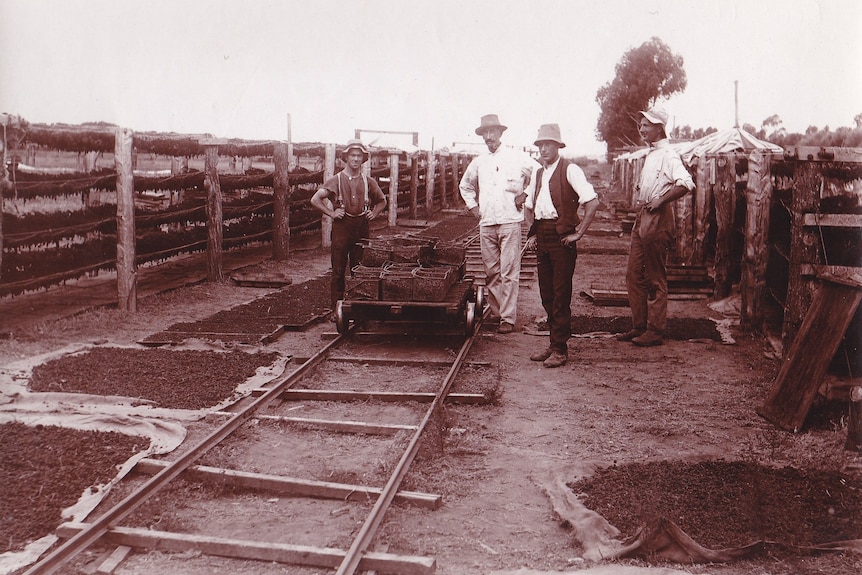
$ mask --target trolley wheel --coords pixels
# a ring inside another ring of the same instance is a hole
[[[477,328],[478,324],[476,316],[476,306],[474,302],[467,302],[465,312],[465,334],[469,336],[474,334]]]
[[[345,317],[343,307],[343,300],[338,300],[336,304],[335,315],[335,321],[337,332],[343,335],[347,333],[349,324],[349,319]]]
[[[475,307],[478,311],[478,315],[481,316],[484,314],[485,300],[485,290],[484,286],[477,286],[475,292]]]

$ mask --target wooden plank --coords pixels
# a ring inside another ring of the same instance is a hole
[[[330,499],[346,501],[364,501],[377,498],[383,490],[379,488],[356,485],[303,479],[265,474],[245,472],[207,466],[192,466],[184,473],[183,478],[201,480],[216,480],[227,485],[258,489],[280,494],[321,499]],[[407,503],[426,509],[438,509],[442,504],[442,495],[408,491],[399,491],[393,500],[403,503]],[[170,464],[170,462],[146,458],[138,462],[133,471],[150,476],[155,475]]]
[[[292,284],[292,279],[285,274],[276,272],[264,273],[234,272],[230,277],[237,285],[247,287],[282,287]]]
[[[810,406],[822,383],[829,365],[862,298],[862,289],[824,281],[816,293],[785,359],[771,391],[765,402],[757,411],[762,416],[784,429],[796,432],[802,428]]]
[[[290,389],[281,394],[281,399],[288,401],[367,401],[374,400],[388,402],[403,402],[412,401],[424,403],[434,401],[435,393],[372,391],[368,392],[344,390],[300,390]],[[446,396],[446,402],[461,404],[483,404],[488,402],[487,398],[483,394],[451,393]],[[261,395],[269,390],[260,388],[252,391],[252,395]]]
[[[825,265],[813,264],[802,264],[799,272],[803,275],[813,276],[836,283],[852,286],[862,287],[862,267]]]
[[[360,433],[374,435],[393,435],[405,431],[411,432],[418,428],[414,425],[392,424],[377,424],[364,422],[341,420],[326,420],[314,418],[307,418],[267,415],[256,415],[256,418],[269,421],[277,421],[287,423],[294,423],[307,427],[347,433]],[[213,412],[217,415],[232,416],[231,412]]]
[[[192,551],[215,556],[319,567],[337,568],[346,555],[346,551],[334,548],[241,540],[152,530],[115,527],[107,531],[102,539],[111,543],[178,553]],[[360,569],[407,575],[432,575],[436,569],[436,559],[428,557],[410,556],[376,552],[366,552],[358,563]],[[60,525],[57,530],[59,537],[70,538],[89,526],[89,524],[68,522]]]
[[[132,550],[131,547],[124,545],[118,545],[105,561],[100,564],[96,570],[97,573],[111,574],[125,559]]]
[[[829,214],[805,213],[803,215],[802,226],[835,227],[862,228],[862,214]]]
[[[451,367],[452,363],[450,360],[434,360],[410,358],[392,358],[353,356],[330,356],[327,361],[345,363],[354,363],[366,365],[385,366],[414,366],[421,367],[425,366],[430,367]],[[474,367],[490,367],[493,362],[483,361],[475,361],[473,362],[467,362],[463,365]],[[293,362],[304,363],[300,358],[294,357]]]

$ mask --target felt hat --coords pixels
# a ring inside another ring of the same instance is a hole
[[[644,117],[652,124],[660,124],[666,129],[669,117],[667,111],[663,108],[655,106],[648,110],[639,112]]]
[[[505,131],[507,128],[507,126],[501,124],[496,114],[489,114],[481,117],[480,126],[475,129],[475,133],[481,136],[486,129],[494,127],[500,128]]]
[[[540,127],[534,144],[538,146],[540,142],[547,141],[551,141],[557,143],[561,149],[567,145],[562,141],[561,136],[560,128],[558,124],[542,124]]]
[[[367,149],[360,139],[350,139],[347,143],[341,155],[342,160],[346,161],[348,153],[352,149],[356,149],[360,150],[364,154],[363,163],[369,159],[369,153]]]

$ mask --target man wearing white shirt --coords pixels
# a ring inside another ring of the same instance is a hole
[[[525,189],[531,180],[533,169],[538,166],[527,154],[502,145],[500,136],[508,128],[501,124],[496,114],[482,116],[480,126],[474,131],[483,138],[490,152],[478,156],[469,164],[460,182],[460,192],[468,209],[479,221],[480,245],[486,278],[486,287],[491,316],[501,318],[497,332],[503,334],[513,333],[516,321],[521,259],[521,225],[524,219],[523,207],[526,196]]]
[[[663,108],[654,107],[649,110],[640,112],[639,132],[644,142],[650,146],[650,150],[644,161],[637,187],[638,195],[636,206],[638,211],[631,236],[631,243],[626,278],[627,292],[633,320],[633,329],[616,337],[620,341],[629,341],[640,347],[650,347],[662,344],[667,320],[667,290],[666,267],[667,253],[675,232],[674,202],[695,189],[695,184],[677,152],[671,147],[666,134],[668,114]]]
[[[548,318],[550,343],[546,350],[531,356],[531,361],[542,361],[545,367],[554,368],[565,365],[568,358],[567,342],[571,335],[571,314],[572,282],[577,256],[577,243],[588,229],[598,208],[598,199],[593,187],[587,180],[582,169],[570,160],[560,157],[559,150],[564,147],[558,124],[545,124],[540,127],[535,144],[539,149],[542,166],[537,173],[525,204],[534,216],[526,244],[528,249],[536,249],[538,278],[541,301]],[[584,218],[580,221],[577,210],[584,205]]]

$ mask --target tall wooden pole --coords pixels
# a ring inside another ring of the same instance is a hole
[[[397,199],[399,188],[399,163],[400,153],[390,153],[389,157],[390,177],[390,182],[388,202],[388,223],[389,227],[395,227],[397,224]]]
[[[290,144],[278,142],[274,146],[274,163],[275,167],[273,189],[274,210],[273,217],[273,260],[282,261],[289,259],[289,250],[290,238],[289,223],[290,201],[289,167],[290,159]]]
[[[117,232],[116,261],[118,300],[118,309],[125,311],[136,312],[136,260],[133,169],[132,164],[132,130],[120,128],[115,131],[115,167],[117,174]]]
[[[410,176],[411,180],[410,195],[410,206],[409,215],[410,219],[416,219],[418,207],[418,181],[419,159],[419,155],[417,154],[412,156],[408,156],[411,170]]]
[[[456,153],[452,155],[452,170],[453,192],[453,204],[457,205],[460,200],[460,175],[459,171],[460,167],[460,154]]]
[[[336,151],[336,144],[327,144],[325,147],[324,170],[324,183],[335,175]],[[327,248],[331,246],[332,218],[323,214],[321,222],[321,246]]]
[[[223,227],[222,194],[217,170],[219,158],[218,145],[206,145],[205,150],[205,177],[204,184],[207,191],[207,201],[206,205],[208,238],[207,251],[207,277],[209,282],[219,282],[224,280],[222,251],[223,237]]]
[[[433,212],[434,184],[435,184],[436,166],[435,156],[433,151],[428,151],[427,154],[426,177],[425,182],[426,186],[425,193],[425,202],[426,218],[430,218]]]
[[[734,100],[735,120],[734,127],[739,129],[739,122],[738,99],[738,80],[734,80]]]
[[[6,168],[7,129],[5,123],[2,126],[2,137],[0,137],[0,279],[2,279],[3,246],[4,242],[3,231],[3,210],[4,196],[7,190],[11,188]]]
[[[287,115],[287,149],[288,167],[288,171],[295,167],[294,148],[292,138],[292,124],[291,115],[289,112]]]

